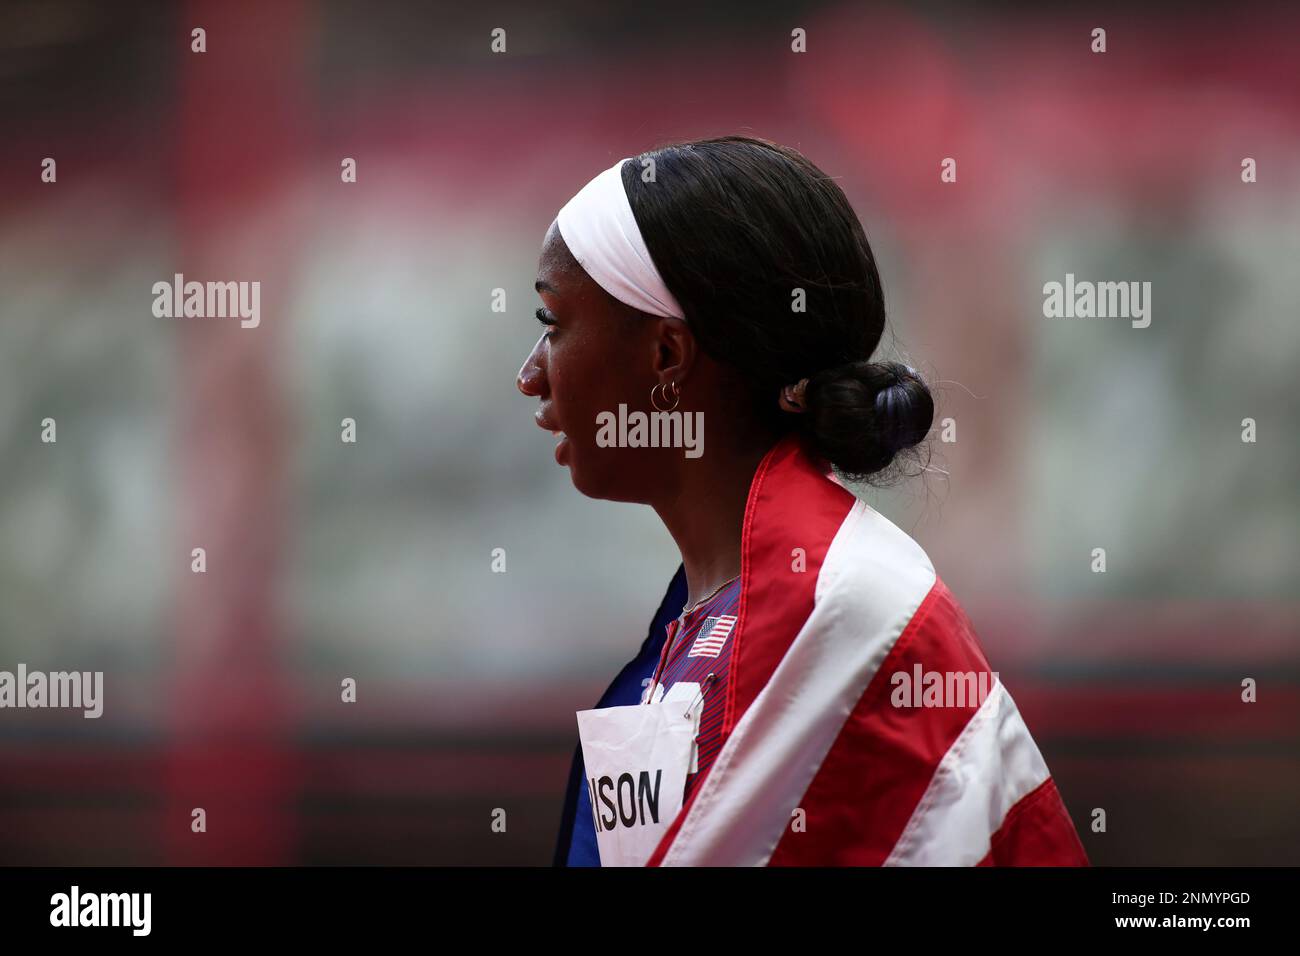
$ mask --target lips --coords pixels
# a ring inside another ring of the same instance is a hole
[[[555,449],[555,459],[558,464],[563,464],[566,457],[565,453],[568,448],[568,439],[564,432],[539,408],[535,415],[535,420],[539,427],[552,433],[558,439]]]
[[[535,420],[538,426],[562,439],[566,437],[563,431],[547,417],[540,408],[535,414]]]

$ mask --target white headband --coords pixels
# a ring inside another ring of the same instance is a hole
[[[576,260],[594,281],[615,298],[636,309],[657,316],[684,318],[680,305],[664,283],[645,246],[624,188],[620,171],[626,157],[595,177],[564,205],[557,217],[557,224],[562,237]]]

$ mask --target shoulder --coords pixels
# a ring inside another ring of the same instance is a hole
[[[742,640],[753,677],[768,675],[804,627],[837,639],[820,643],[825,652],[836,646],[853,655],[865,642],[886,653],[908,628],[969,631],[961,609],[940,578],[928,554],[916,540],[855,493],[797,443],[784,441],[771,453],[757,474],[746,518],[744,542],[745,593],[742,602]]]
[[[855,499],[830,543],[817,581],[814,603],[834,602],[855,609],[896,612],[917,609],[938,582],[937,572],[927,553],[913,538],[863,500]]]
[[[859,498],[849,511],[829,547],[816,584],[814,607],[851,627],[889,635],[892,642],[927,647],[932,654],[953,655],[970,666],[988,667],[973,626],[963,607],[940,576],[926,551],[907,533]]]

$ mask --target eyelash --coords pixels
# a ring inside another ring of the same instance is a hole
[[[539,322],[546,326],[554,326],[556,323],[555,319],[549,316],[544,308],[538,307],[535,312],[535,316]]]

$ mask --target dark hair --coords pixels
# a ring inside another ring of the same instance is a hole
[[[846,477],[860,479],[897,476],[896,458],[923,441],[933,420],[934,403],[927,385],[913,369],[895,362],[870,362],[884,330],[885,310],[879,274],[860,221],[837,183],[794,149],[751,137],[731,136],[664,146],[644,153],[621,167],[623,182],[648,251],[704,351],[737,374],[752,413],[776,435],[799,429],[816,453],[833,463]],[[804,413],[789,413],[777,405],[781,389],[808,377]],[[795,310],[800,289],[805,311]]]

